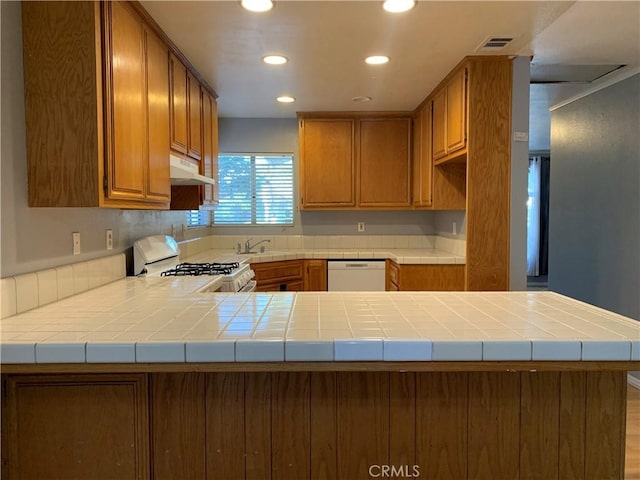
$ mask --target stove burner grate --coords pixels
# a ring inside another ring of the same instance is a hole
[[[227,275],[232,273],[235,269],[239,268],[239,262],[225,263],[190,263],[186,262],[176,265],[176,267],[168,270],[161,273],[161,276],[188,276],[211,275]]]

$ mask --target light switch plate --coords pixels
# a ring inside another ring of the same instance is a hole
[[[365,232],[365,223],[363,222],[358,222],[357,227],[357,231],[360,232]]]
[[[113,232],[111,229],[107,229],[106,232],[106,249],[108,250],[112,250],[113,248]]]
[[[78,232],[74,232],[72,233],[73,245],[73,255],[78,255],[81,253],[80,238],[80,233]]]

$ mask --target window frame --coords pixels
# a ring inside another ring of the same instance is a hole
[[[255,160],[251,162],[251,176],[250,183],[254,194],[251,200],[251,223],[216,223],[216,216],[217,208],[211,212],[211,218],[210,227],[223,228],[227,227],[234,228],[252,228],[257,227],[261,228],[268,227],[290,227],[295,225],[296,205],[295,201],[296,197],[296,169],[295,154],[292,152],[236,152],[230,153],[221,151],[218,155],[218,168],[220,168],[220,157],[250,157]],[[257,198],[255,194],[256,168],[255,157],[285,157],[291,159],[291,184],[292,192],[291,205],[292,211],[291,218],[291,222],[285,223],[256,223],[257,211]],[[220,170],[218,170],[218,175],[220,180]]]

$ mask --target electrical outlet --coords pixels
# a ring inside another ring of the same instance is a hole
[[[73,255],[79,255],[81,252],[80,237],[80,233],[78,232],[74,232],[72,233],[73,245]]]
[[[456,222],[453,222],[452,225],[452,232],[454,236],[457,235],[457,226]]]
[[[113,232],[111,229],[107,229],[106,232],[106,249],[108,250],[112,250],[113,248]]]
[[[176,228],[174,224],[171,224],[171,236],[174,237],[176,236]]]
[[[360,232],[364,232],[365,230],[365,223],[363,222],[358,222],[357,227],[357,231]]]

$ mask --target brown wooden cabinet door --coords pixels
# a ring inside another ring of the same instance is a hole
[[[187,71],[185,66],[181,63],[179,59],[172,54],[170,57],[170,114],[171,139],[171,149],[186,154],[187,152],[188,135],[187,128]]]
[[[146,374],[101,375],[7,376],[6,401],[2,403],[6,437],[3,433],[3,449],[7,478],[44,479],[142,479],[149,478],[148,403]]]
[[[111,199],[144,199],[145,185],[144,175],[147,151],[146,142],[147,133],[145,80],[143,42],[143,25],[136,12],[123,2],[111,2],[106,7],[107,55],[106,96],[109,100],[106,106],[107,113],[106,132],[107,153],[106,166],[108,183],[107,196]]]
[[[202,93],[200,85],[193,75],[187,73],[188,95],[188,149],[187,153],[192,159],[200,160],[202,155]]]
[[[433,104],[432,147],[433,161],[444,157],[447,155],[446,128],[446,89],[443,89],[435,95],[433,99]]]
[[[358,165],[359,191],[358,207],[407,207],[411,205],[410,192],[410,134],[411,120],[407,118],[380,118],[378,119],[360,119],[359,124],[359,161]]]
[[[431,109],[431,102],[421,108],[414,118],[414,135],[413,140],[414,144],[413,167],[413,205],[417,207],[427,207],[431,205],[432,201],[432,169],[433,169],[431,140],[432,132]]]
[[[300,191],[302,208],[343,207],[355,207],[355,189],[354,134],[355,123],[353,119],[303,119],[300,125],[300,148],[301,162]]]
[[[327,261],[320,259],[313,259],[311,260],[304,260],[304,291],[327,291]]]
[[[462,68],[448,83],[446,89],[447,93],[446,98],[446,136],[447,142],[446,147],[447,155],[466,147],[466,70]]]
[[[147,79],[148,157],[147,181],[146,196],[148,200],[167,203],[171,198],[169,159],[170,149],[169,106],[169,76],[168,47],[153,32],[145,28],[146,64]]]
[[[217,107],[216,100],[208,94],[203,94],[203,138],[202,161],[202,174],[215,180],[216,185],[204,185],[203,207],[215,207],[218,203],[218,149],[217,114]]]

